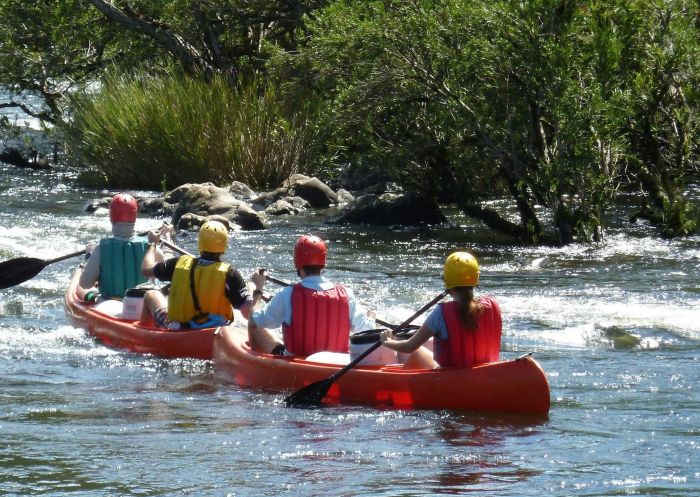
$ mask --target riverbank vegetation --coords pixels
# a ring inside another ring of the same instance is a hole
[[[157,187],[188,182],[241,180],[257,188],[276,186],[280,177],[292,172],[335,171],[342,167],[384,171],[405,187],[427,193],[523,243],[566,243],[601,239],[605,213],[612,208],[620,192],[637,192],[640,203],[635,219],[647,219],[667,238],[696,232],[699,217],[687,195],[690,183],[698,181],[700,38],[697,3],[685,0],[612,0],[608,2],[553,0],[479,2],[475,0],[405,1],[332,0],[305,2],[239,0],[146,2],[88,0],[89,10],[76,0],[49,2],[0,1],[0,33],[13,42],[0,48],[1,84],[15,93],[37,92],[46,98],[45,114],[68,131],[75,154],[117,186]],[[507,196],[515,207],[516,216],[491,208],[488,200]],[[62,80],[74,83],[69,88],[59,87]]]
[[[99,170],[109,184],[139,188],[172,188],[185,183],[210,181],[220,184],[238,180],[258,189],[279,184],[297,170],[313,170],[307,159],[313,149],[314,127],[309,121],[314,114],[307,109],[294,109],[279,98],[279,91],[271,84],[254,81],[233,85],[217,74],[207,81],[182,75],[175,72],[169,75],[136,77],[130,74],[107,77],[97,93],[75,97],[68,138],[83,160]]]

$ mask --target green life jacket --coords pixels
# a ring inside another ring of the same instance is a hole
[[[142,273],[141,266],[148,244],[147,239],[142,237],[134,237],[128,241],[115,238],[107,238],[100,241],[100,261],[99,290],[101,295],[106,298],[123,298],[126,290],[148,281]]]

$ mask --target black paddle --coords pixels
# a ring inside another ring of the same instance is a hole
[[[348,364],[328,378],[308,385],[296,391],[285,399],[285,403],[287,407],[307,407],[320,406],[323,399],[334,382],[375,350],[381,346],[381,341],[376,342]],[[392,332],[405,328],[408,325],[415,319],[447,295],[447,291],[444,291],[422,307],[414,314],[399,325],[393,328]]]
[[[45,267],[50,264],[85,254],[86,250],[85,249],[53,259],[47,260],[29,257],[22,257],[5,261],[0,264],[0,289],[8,288],[17,285],[30,279],[37,275]]]
[[[17,285],[34,277],[48,265],[85,254],[86,249],[56,258],[47,260],[29,257],[22,257],[1,262],[0,265],[0,289],[8,288]],[[147,232],[137,234],[143,237]],[[170,248],[177,249],[174,246]]]

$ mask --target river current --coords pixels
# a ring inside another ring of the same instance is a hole
[[[419,496],[436,495],[525,496],[700,495],[700,237],[663,241],[645,224],[629,225],[624,208],[609,218],[606,240],[600,244],[552,248],[515,246],[499,241],[478,224],[450,211],[451,227],[398,230],[324,225],[327,212],[272,219],[271,229],[233,234],[227,257],[246,277],[259,265],[281,279],[294,280],[290,254],[296,237],[310,230],[329,240],[329,276],[350,287],[363,303],[389,322],[406,318],[441,290],[440,269],[445,256],[453,249],[473,250],[482,265],[480,292],[491,294],[500,302],[504,317],[502,358],[512,358],[531,351],[546,372],[551,386],[552,408],[545,419],[440,411],[381,410],[353,405],[302,411],[284,407],[281,396],[239,389],[216,375],[208,361],[162,359],[109,349],[66,320],[62,299],[77,258],[50,265],[31,280],[0,292],[0,496],[50,495],[55,496]],[[85,214],[84,203],[108,193],[76,187],[73,172],[59,168],[42,173],[0,165],[0,261],[25,256],[48,259],[79,250],[109,232],[108,213]],[[139,218],[139,232],[159,225],[161,219]],[[195,236],[186,234],[177,240],[184,248],[196,250]]]

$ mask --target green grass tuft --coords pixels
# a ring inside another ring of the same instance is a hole
[[[279,90],[270,85],[254,82],[232,86],[222,78],[215,78],[210,82],[183,76],[137,78],[125,75],[111,75],[97,92],[77,97],[74,103],[74,115],[67,133],[75,156],[107,177],[110,186],[155,189],[172,188],[184,183],[210,181],[221,185],[238,179],[256,189],[274,187],[295,172],[309,172],[314,161],[309,143],[314,134],[313,115],[304,108],[289,110]]]

